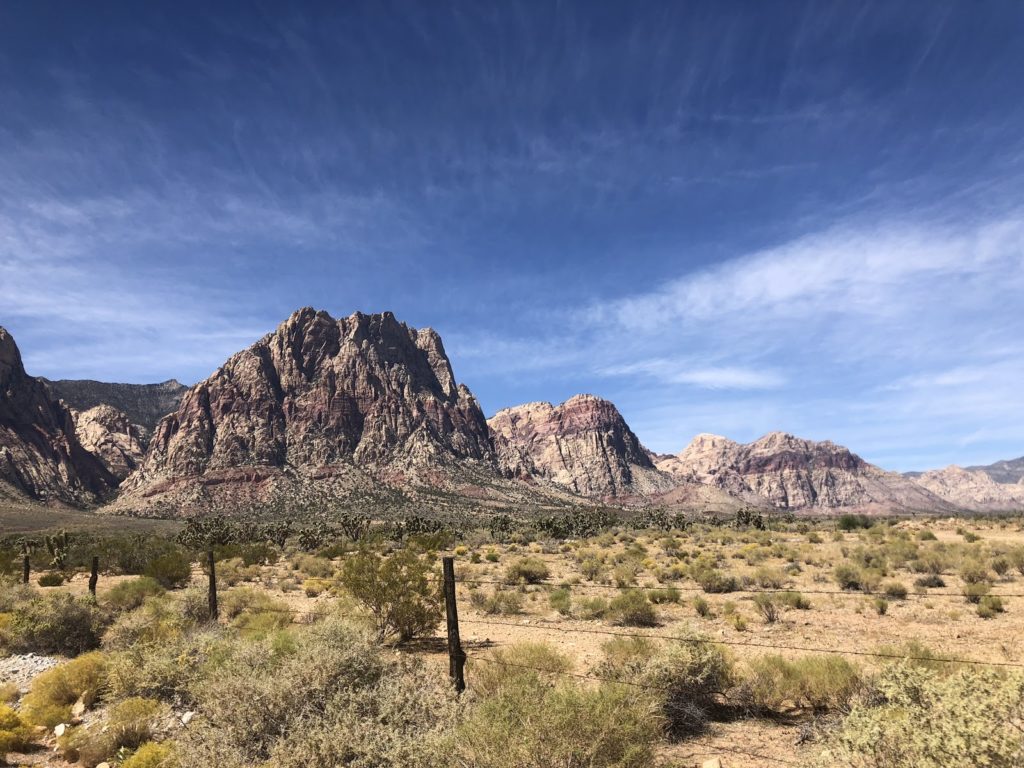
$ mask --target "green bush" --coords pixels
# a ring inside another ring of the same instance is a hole
[[[810,601],[803,595],[799,592],[795,591],[786,591],[777,593],[776,598],[781,605],[792,610],[808,610],[812,607]]]
[[[111,588],[104,594],[103,601],[114,609],[121,611],[131,610],[140,606],[148,597],[162,595],[165,590],[156,580],[150,577],[143,576],[122,581]]]
[[[681,599],[681,594],[680,590],[674,587],[668,587],[663,589],[654,589],[648,590],[648,595],[651,602],[655,604],[664,604],[669,603],[678,604]]]
[[[872,527],[872,522],[870,518],[864,515],[848,514],[843,514],[837,519],[836,524],[837,530],[844,531],[853,531],[859,529],[866,529]]]
[[[486,615],[517,615],[523,612],[522,596],[517,592],[495,589],[489,596],[478,590],[471,593],[471,604]]]
[[[32,732],[30,728],[13,708],[5,704],[0,704],[0,764],[3,764],[6,753],[27,750],[32,740]]]
[[[61,586],[65,581],[65,575],[55,571],[42,574],[37,580],[38,586],[47,587],[54,587]]]
[[[1001,613],[1005,610],[1002,601],[998,596],[990,595],[986,595],[981,598],[977,606],[977,615],[982,618],[989,619],[994,618],[997,614]]]
[[[883,592],[887,597],[897,599],[904,599],[908,596],[908,591],[905,585],[899,582],[893,581],[883,584]]]
[[[1024,710],[1024,676],[987,669],[964,669],[948,674],[906,664],[896,664],[884,670],[865,693],[857,700],[839,728],[827,733],[827,750],[822,757],[823,765],[871,766],[875,768],[947,768],[951,766],[989,766],[993,768],[1009,768],[1021,765],[1024,760],[1019,722]]]
[[[139,748],[121,764],[121,768],[179,768],[180,764],[171,746],[167,744],[151,742],[145,742]]]
[[[442,616],[442,593],[430,562],[409,548],[385,558],[368,551],[359,552],[345,559],[341,572],[341,582],[351,595],[368,609],[374,619],[379,640],[395,635],[402,642],[431,631],[436,627]]]
[[[702,568],[694,572],[692,576],[694,580],[699,584],[705,593],[729,593],[735,591],[738,587],[736,579],[731,575],[725,574],[714,568]]]
[[[456,757],[454,764],[484,768],[548,768],[552,766],[586,766],[590,768],[645,768],[651,764],[661,731],[657,700],[642,689],[605,683],[593,688],[531,670],[510,666],[512,662],[551,671],[564,671],[571,666],[568,660],[553,650],[531,645],[527,650],[515,645],[494,659],[497,663],[474,665],[474,674],[482,674],[485,667],[497,667],[504,670],[486,682],[479,702],[470,709],[451,742]]]
[[[571,615],[571,608],[572,602],[570,590],[566,588],[559,588],[551,592],[549,596],[549,603],[553,609],[565,617]]]
[[[749,711],[760,714],[783,713],[788,707],[810,710],[817,713],[843,710],[860,687],[861,681],[860,672],[850,663],[840,656],[816,655],[788,660],[779,655],[767,655],[749,660],[745,673],[731,697]]]
[[[713,612],[709,602],[704,598],[700,596],[696,596],[693,601],[693,604],[696,614],[702,618],[713,618]]]
[[[889,604],[887,600],[881,597],[875,597],[872,604],[877,614],[881,616],[886,614],[888,610]]]
[[[187,553],[182,550],[174,550],[153,559],[145,567],[143,573],[157,582],[166,589],[174,589],[187,586],[191,578],[191,561]]]
[[[973,604],[979,604],[983,598],[991,592],[991,585],[986,582],[969,582],[964,585],[963,594],[967,602]]]
[[[125,649],[139,644],[152,645],[168,642],[178,637],[192,625],[186,618],[177,603],[165,597],[160,598],[154,597],[145,602],[142,606],[119,616],[102,637],[104,649],[113,650]]]
[[[81,698],[87,707],[91,706],[106,682],[107,662],[105,655],[100,652],[92,652],[80,656],[66,663],[42,672],[34,679],[28,694],[21,701],[21,715],[31,723],[49,728],[70,719],[72,705]]]
[[[932,588],[942,588],[946,586],[945,582],[938,574],[930,574],[918,578],[914,581],[915,586],[925,589]]]
[[[293,635],[286,644],[272,638],[238,644],[193,687],[197,717],[177,738],[180,764],[192,766],[244,766],[263,765],[287,768],[314,766],[365,766],[426,768],[440,764],[435,745],[457,712],[455,695],[446,679],[414,657],[381,651],[374,637],[331,615]]]
[[[772,595],[765,593],[759,593],[754,596],[753,601],[765,622],[770,624],[776,622],[779,617],[779,609],[778,604]]]
[[[609,614],[614,623],[623,626],[646,627],[657,626],[658,620],[657,611],[644,592],[637,590],[628,590],[614,597],[609,604]]]
[[[835,567],[833,574],[836,582],[842,590],[856,590],[861,588],[862,584],[862,577],[861,570],[854,565],[847,563],[842,563]]]
[[[549,570],[547,566],[542,560],[532,557],[524,557],[508,566],[505,579],[508,584],[515,584],[523,582],[530,584],[535,584],[545,580],[549,577]]]
[[[585,620],[601,619],[607,615],[609,608],[609,604],[606,599],[599,597],[582,598],[577,605],[577,610],[579,617]]]
[[[110,621],[107,612],[96,606],[90,598],[76,597],[64,592],[53,592],[19,604],[15,607],[0,638],[0,643],[16,653],[30,652],[73,656],[99,646],[101,634]]]

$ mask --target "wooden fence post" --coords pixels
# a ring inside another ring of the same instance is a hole
[[[209,588],[208,595],[209,615],[210,621],[216,621],[219,617],[217,597],[214,554],[212,549],[207,552],[209,575]]]
[[[462,648],[460,639],[456,598],[456,585],[454,571],[454,557],[443,557],[443,579],[447,626],[447,636],[450,665],[450,675],[457,693],[465,691],[464,669],[466,655]]]
[[[96,595],[97,581],[98,583],[99,560],[98,556],[92,556],[91,573],[88,584],[89,591],[95,600]]]
[[[23,557],[23,584],[29,584],[31,566],[30,563],[30,555],[26,553]]]

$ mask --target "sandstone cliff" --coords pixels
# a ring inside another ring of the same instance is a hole
[[[953,465],[944,469],[925,472],[915,476],[914,481],[929,491],[960,508],[975,511],[1007,511],[1024,509],[1024,484],[1017,482],[1008,483],[996,482],[984,468],[968,469]]]
[[[106,468],[119,482],[125,479],[141,462],[150,434],[146,427],[132,423],[126,414],[109,405],[100,405],[82,412],[72,410],[77,437],[83,448],[98,458]]]
[[[25,373],[19,349],[10,334],[0,326],[0,485],[5,495],[22,496],[34,499],[80,504],[97,502],[117,483],[99,460],[84,449],[77,438],[72,414],[62,403],[55,399],[41,382]]]
[[[616,497],[653,493],[670,489],[675,483],[655,468],[650,456],[612,403],[590,395],[578,395],[557,406],[545,402],[525,404],[500,411],[488,421],[500,470],[507,476],[528,480],[539,477],[582,495],[593,497]]]
[[[345,483],[369,486],[368,474],[396,484],[443,482],[437,470],[480,467],[493,474],[493,454],[484,416],[469,389],[457,384],[439,336],[431,329],[417,330],[398,322],[391,313],[368,315],[357,313],[339,320],[307,307],[296,312],[276,330],[227,361],[214,374],[188,391],[176,412],[159,421],[141,467],[124,484],[125,503],[158,496],[185,496],[215,485],[257,486],[289,478],[317,479],[342,478]]]
[[[84,412],[101,405],[108,405],[125,414],[132,424],[141,425],[151,431],[162,417],[176,411],[181,400],[188,388],[174,379],[155,384],[131,384],[111,383],[88,380],[51,380],[40,378],[49,388],[55,397],[62,399],[74,410]]]
[[[676,456],[658,461],[658,467],[684,481],[711,485],[751,504],[766,504],[779,509],[808,509],[857,508],[882,511],[915,510],[938,512],[951,511],[953,506],[907,478],[871,465],[845,448],[830,442],[814,442],[774,431],[749,444],[740,444],[720,436],[704,434],[697,436],[685,450]]]

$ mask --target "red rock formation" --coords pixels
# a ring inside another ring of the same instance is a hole
[[[590,395],[577,395],[558,406],[545,402],[525,404],[500,411],[488,420],[500,470],[507,476],[525,479],[540,477],[582,495],[596,497],[625,496],[666,490],[674,485],[669,478],[656,470],[650,456],[612,403]]]
[[[244,478],[244,468],[259,468],[260,477],[297,472],[308,476],[329,466],[344,476],[351,467],[396,472],[403,477],[435,467],[471,463],[494,464],[485,417],[469,390],[456,382],[439,336],[431,329],[416,330],[398,322],[391,313],[368,315],[358,313],[337,321],[326,313],[307,308],[297,311],[273,333],[231,358],[211,376],[188,391],[177,410],[158,423],[142,466],[124,485],[128,500],[209,482],[233,482]]]
[[[53,500],[76,504],[97,502],[116,485],[116,481],[96,457],[87,452],[78,441],[71,413],[60,401],[53,399],[43,383],[26,374],[18,348],[10,334],[0,326],[0,485],[6,486],[6,492],[41,500]]]
[[[132,424],[127,415],[110,405],[99,405],[82,412],[72,410],[77,437],[83,448],[98,458],[112,475],[119,481],[124,480],[141,462],[149,437],[149,430],[139,424]]]

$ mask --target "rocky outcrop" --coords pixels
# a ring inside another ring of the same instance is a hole
[[[856,508],[886,510],[950,511],[953,506],[907,478],[871,465],[845,448],[827,441],[815,442],[779,432],[773,432],[749,444],[741,444],[720,436],[706,434],[698,435],[685,450],[676,456],[658,461],[658,467],[685,482],[711,485],[749,503],[791,510],[810,509]]]
[[[23,496],[38,500],[59,501],[75,504],[93,503],[105,496],[117,482],[97,458],[84,449],[77,438],[72,413],[60,401],[56,400],[41,382],[25,373],[19,349],[10,334],[0,327],[0,483],[8,495]]]
[[[1014,459],[998,461],[990,465],[966,467],[970,471],[981,471],[991,478],[995,482],[1002,485],[1009,484],[1024,484],[1024,457]]]
[[[100,405],[82,412],[72,411],[77,437],[82,446],[101,461],[106,468],[119,482],[125,479],[141,462],[150,434],[146,427],[132,423],[127,415],[109,405]]]
[[[507,476],[528,480],[542,478],[579,494],[592,497],[612,497],[653,493],[673,487],[673,481],[655,468],[649,453],[641,444],[612,403],[591,395],[578,395],[557,406],[546,402],[530,403],[499,411],[488,422],[500,470]]]
[[[928,471],[915,476],[912,480],[937,496],[963,509],[975,511],[1014,511],[1024,509],[1024,485],[1020,482],[996,482],[984,468],[971,469],[952,465],[944,469]]]
[[[485,419],[469,389],[457,384],[439,335],[430,329],[417,330],[397,321],[391,313],[368,315],[357,313],[338,321],[326,313],[308,308],[296,312],[277,329],[230,359],[209,378],[188,390],[176,412],[162,419],[155,430],[142,466],[124,483],[124,496],[128,501],[224,483],[262,484],[285,476],[311,478],[350,475],[353,468],[396,482],[431,482],[430,475],[439,469],[481,465],[493,473],[493,455]]]
[[[101,405],[108,405],[125,414],[132,424],[141,425],[151,431],[162,417],[176,411],[188,388],[174,379],[155,384],[133,384],[111,383],[88,380],[50,380],[41,378],[55,396],[63,400],[74,410],[84,412]]]

